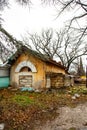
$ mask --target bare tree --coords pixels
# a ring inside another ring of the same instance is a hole
[[[69,32],[64,31],[66,32],[63,31],[61,34],[62,38],[63,36],[63,41],[61,43],[61,49],[58,50],[56,54],[59,58],[60,56],[60,59],[62,63],[67,69],[67,72],[70,68],[72,63],[73,64],[77,64],[75,63],[77,58],[83,55],[87,55],[87,45],[84,39],[85,39],[85,36],[82,36],[81,38],[80,34],[82,33],[77,33],[77,30],[75,33],[75,29],[73,32],[73,30]]]
[[[1,12],[0,15],[0,57],[4,63],[5,61],[6,63],[7,58],[15,52],[16,48],[18,48],[20,43],[14,38],[13,37],[13,36],[8,33],[2,26],[2,20],[3,20],[1,16]],[[9,7],[9,1],[11,0],[0,0],[0,11],[4,11],[2,10],[6,7]],[[31,4],[31,0],[14,0],[17,2],[21,5],[30,5]]]
[[[70,21],[69,28],[72,27],[76,26],[72,24],[74,23],[75,21],[78,25],[78,29],[79,27],[80,31],[82,31],[87,34],[87,27],[85,23],[81,25],[82,24],[78,21],[83,20],[85,21],[87,17],[87,1],[83,0],[59,0],[59,3],[62,5],[61,10],[59,13],[59,15],[65,11],[65,10],[70,9],[71,11],[75,10],[74,14],[71,19]]]
[[[1,27],[0,28],[0,59],[2,59],[3,63],[7,61],[7,60],[16,50],[16,49],[20,47],[21,43],[19,42],[14,38],[13,37],[13,36],[9,34],[6,30]]]
[[[84,34],[87,35],[87,26],[86,22],[87,16],[87,1],[85,0],[42,0],[42,2],[48,4],[48,3],[53,4],[55,5],[53,6],[56,6],[58,14],[57,12],[57,18],[61,18],[59,16],[63,14],[64,15],[63,13],[65,13],[67,16],[69,11],[69,14],[71,11],[71,15],[69,19],[67,20],[68,22],[66,26],[68,26],[68,30],[69,29],[73,28],[81,31],[83,33],[79,34],[81,35],[81,38]]]
[[[9,1],[11,0],[0,0],[0,9],[2,10],[4,7],[9,5]],[[18,4],[24,5],[31,4],[31,0],[15,0],[13,1],[20,3]]]
[[[70,21],[68,25],[70,27],[68,28],[74,27],[75,29],[75,24],[73,23],[77,23],[78,27],[79,30],[80,28],[80,31],[84,31],[84,34],[86,31],[86,35],[87,34],[86,30],[87,32],[87,27],[86,22],[83,24],[81,23],[85,21],[86,21],[87,18],[87,1],[85,0],[42,0],[44,4],[46,1],[46,3],[49,2],[47,3],[52,2],[55,4],[53,5],[58,5],[59,10],[58,11],[58,16],[62,15],[63,13],[67,11],[66,15],[67,14],[68,16],[68,12],[71,12],[69,11],[73,12],[73,16],[71,13],[72,16]],[[78,21],[82,20],[81,21],[81,22]]]
[[[58,13],[59,15],[66,11],[68,9],[69,10],[70,8],[71,11],[75,10],[74,15],[71,20],[70,23],[70,27],[71,25],[74,21],[79,22],[76,20],[86,18],[87,16],[87,1],[85,0],[39,0],[43,3],[50,3],[56,5],[58,5],[59,11]],[[13,0],[19,3],[21,5],[29,5],[29,7],[32,3],[32,1],[30,0]],[[0,10],[4,9],[4,7],[9,5],[9,0],[1,0],[0,3]],[[85,30],[86,32],[86,28],[85,26]],[[78,12],[80,13],[75,13]]]
[[[78,76],[85,76],[85,71],[83,67],[83,65],[82,58],[80,57],[78,66],[77,73]]]
[[[59,14],[64,13],[62,12],[68,9],[68,10],[71,9],[69,10],[74,10],[76,7],[77,11],[81,10],[80,13],[81,13],[83,14],[78,14],[78,16],[76,16],[72,19],[74,20],[75,19],[81,18],[87,16],[87,1],[85,0],[42,0],[44,4],[45,3],[53,3],[54,5],[58,5],[59,7],[59,4],[61,8],[60,9]],[[83,12],[81,12],[81,11],[82,11]]]
[[[37,51],[38,51],[45,54],[51,58],[53,59],[55,56],[59,57],[63,65],[67,67],[67,70],[69,70],[70,66],[75,60],[78,57],[84,55],[86,55],[87,49],[86,51],[87,46],[85,42],[83,45],[83,39],[87,33],[87,26],[84,26],[80,27],[80,31],[78,28],[79,34],[74,37],[70,35],[70,31],[73,31],[71,30],[69,30],[67,34],[65,31],[60,33],[56,32],[56,38],[53,38],[53,32],[51,31],[42,32],[42,36],[36,35],[38,34],[31,35],[31,40],[33,43]],[[71,26],[75,20],[77,22],[78,19],[86,18],[87,14],[87,2],[85,0],[81,1],[83,0],[40,0],[44,3],[50,1],[57,5],[59,4],[61,8],[60,12],[59,10],[59,15],[65,11],[65,10],[69,9],[73,10],[75,9],[79,11],[80,10],[81,12],[74,15],[71,20],[69,26],[69,28],[70,28],[74,29],[73,32],[75,32],[75,28],[74,26]],[[8,37],[11,36],[7,34],[5,30],[1,28],[1,26],[0,25],[1,31],[0,29],[1,34],[2,32],[3,38],[7,39],[12,38],[10,44],[10,46],[12,41],[13,43],[13,44],[17,45],[13,37]],[[9,0],[1,0],[0,3],[0,10],[2,9],[9,4]],[[15,1],[23,5],[30,4],[31,4],[31,0],[17,0]],[[1,45],[0,47],[2,47]]]
[[[0,0],[0,11],[3,11],[5,7],[10,7],[10,0]],[[18,3],[18,4],[23,6],[24,4],[24,6],[28,5],[30,8],[31,3],[32,4],[31,0],[13,0]],[[3,20],[1,16],[1,12],[0,15],[0,25],[2,21]]]
[[[32,49],[32,45],[33,43],[33,45],[35,48],[39,53],[42,53],[46,55],[51,59],[55,59],[55,58],[61,61],[61,62],[67,69],[67,71],[69,71],[72,64],[75,64],[77,58],[83,55],[87,55],[87,43],[83,40],[85,39],[81,38],[80,33],[78,33],[72,30],[67,32],[67,31],[65,28],[64,30],[59,32],[53,33],[53,31],[49,29],[50,30],[44,31],[43,30],[41,35],[35,34],[29,35],[29,39],[32,41],[32,44],[31,45],[31,42],[27,40],[28,41],[27,45],[31,46]],[[25,42],[26,44],[26,39]]]
[[[55,33],[55,37],[52,29],[48,29],[48,30],[45,31],[44,29],[41,34],[41,35],[36,34],[38,33],[33,34],[29,34],[28,32],[28,36],[23,38],[24,43],[28,45],[30,47],[36,50],[40,53],[42,53],[49,57],[50,59],[54,59],[56,53],[58,49],[59,47],[60,49],[61,42],[60,44],[61,40],[60,38],[61,38],[58,33]],[[29,43],[30,40],[30,45]]]
[[[5,6],[8,6],[8,0],[1,0],[0,3],[0,10],[3,10]]]

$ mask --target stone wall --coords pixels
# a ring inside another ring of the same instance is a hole
[[[70,86],[74,86],[74,77],[70,75],[65,75],[64,84],[64,86],[69,87]]]
[[[68,75],[64,75],[61,73],[57,73],[59,74],[53,74],[51,77],[51,86],[52,88],[56,88],[67,87],[75,85],[74,84],[74,78],[72,76]]]
[[[22,87],[32,87],[32,76],[30,75],[22,75],[24,76],[19,76],[19,86]]]
[[[56,74],[53,74],[51,78],[51,87],[54,88],[60,88],[64,86],[64,75],[60,73]]]

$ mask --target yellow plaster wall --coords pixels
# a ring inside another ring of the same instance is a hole
[[[52,64],[50,64],[46,63],[35,57],[30,54],[26,55],[28,54],[22,54],[15,62],[11,69],[11,75],[10,73],[11,77],[11,84],[12,86],[15,85],[18,87],[19,85],[19,73],[17,72],[15,72],[15,70],[19,63],[20,63],[26,60],[26,61],[30,61],[35,66],[37,70],[37,72],[32,73],[33,79],[33,87],[36,88],[42,88],[46,86],[46,77],[45,76],[46,72],[49,72],[62,73],[64,74],[66,72],[64,70],[57,66],[55,66]],[[28,74],[28,73],[29,72],[25,73]]]
[[[59,73],[65,74],[65,70],[55,65],[48,63],[46,63],[46,72],[50,72]]]
[[[16,61],[14,64],[11,69],[11,85],[14,85],[12,84],[17,83],[17,87],[19,84],[19,73],[16,72],[15,74],[15,70],[19,63],[22,63],[20,62],[27,60],[25,61],[30,61],[33,65],[34,63],[35,68],[36,66],[37,72],[33,73],[32,72],[33,80],[33,84],[34,88],[37,88],[39,86],[40,87],[44,87],[45,85],[45,71],[43,71],[44,69],[44,65],[42,61],[36,58],[31,55],[28,55],[22,54]]]

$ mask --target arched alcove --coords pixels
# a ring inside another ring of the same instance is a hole
[[[22,67],[20,70],[20,72],[32,72],[30,68],[25,66],[26,67]]]
[[[23,61],[19,63],[15,70],[15,72],[20,72],[22,68],[27,67],[32,71],[30,72],[37,72],[37,70],[34,64],[29,61]]]

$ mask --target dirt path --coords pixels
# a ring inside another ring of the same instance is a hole
[[[76,129],[77,130],[87,130],[87,103],[83,104],[81,104],[74,108],[66,107],[62,107],[57,110],[57,113],[59,113],[59,115],[54,121],[48,122],[43,126],[39,126],[41,127],[34,129],[37,130],[69,130],[71,128],[76,128]],[[74,129],[72,129],[73,130],[76,130]]]

